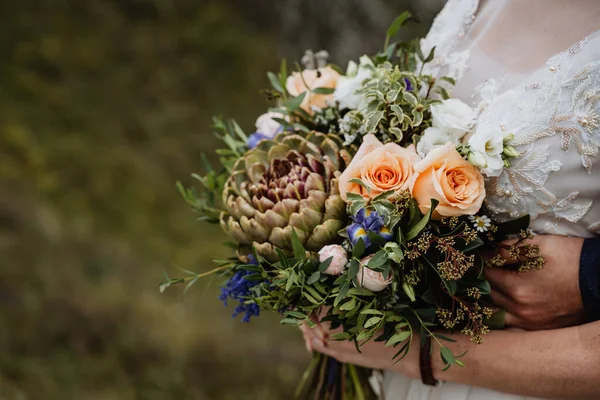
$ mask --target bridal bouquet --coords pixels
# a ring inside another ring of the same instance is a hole
[[[510,134],[487,138],[474,135],[464,140],[474,124],[475,112],[459,100],[449,98],[447,90],[454,82],[449,78],[436,79],[423,73],[423,66],[434,58],[434,53],[423,55],[417,42],[406,44],[388,42],[409,15],[403,13],[389,29],[384,52],[371,57],[363,56],[358,63],[350,62],[345,73],[327,62],[326,52],[307,52],[302,61],[305,67],[289,73],[284,61],[278,73],[267,73],[272,87],[266,93],[275,105],[257,120],[255,132],[248,136],[235,121],[214,120],[214,129],[227,147],[217,151],[222,166],[215,170],[205,161],[206,175],[193,175],[203,186],[202,194],[179,186],[184,197],[205,221],[217,223],[233,240],[234,255],[207,273],[167,279],[160,289],[176,283],[192,284],[205,274],[218,273],[226,279],[220,300],[237,304],[234,313],[245,321],[265,310],[282,313],[281,324],[315,326],[317,314],[340,330],[330,339],[355,341],[357,348],[372,339],[396,349],[394,359],[400,361],[415,340],[422,343],[429,337],[439,343],[444,364],[464,366],[459,357],[442,343],[452,340],[435,330],[461,331],[476,343],[482,343],[492,316],[489,298],[490,287],[484,276],[484,265],[498,266],[504,262],[500,257],[483,258],[484,252],[492,251],[502,239],[514,234],[519,238],[509,250],[523,269],[539,268],[544,262],[537,249],[522,243],[527,237],[528,217],[499,224],[485,213],[484,175],[499,173],[508,159],[519,154],[510,146]],[[372,371],[315,355],[301,391],[305,396],[318,399],[373,398],[375,394],[368,381]]]

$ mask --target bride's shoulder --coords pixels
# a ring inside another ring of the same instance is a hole
[[[459,44],[465,36],[474,20],[479,6],[479,0],[449,0],[435,18],[427,35],[420,42],[423,53],[428,54],[435,47],[435,57],[432,62],[426,65],[425,73],[435,76],[442,74],[456,79],[460,78],[468,60],[468,53],[464,51],[458,51]]]

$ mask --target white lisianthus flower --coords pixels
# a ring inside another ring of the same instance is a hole
[[[452,138],[443,130],[435,127],[428,127],[424,132],[417,145],[417,153],[423,158],[432,150],[436,148],[440,147],[444,145],[448,142],[453,142]]]
[[[504,166],[502,155],[504,149],[503,136],[501,132],[490,130],[485,131],[478,131],[469,139],[468,143],[472,152],[477,153],[485,158],[485,163],[486,167],[482,170],[482,174],[492,177],[499,176]]]
[[[476,114],[473,109],[459,99],[448,99],[431,106],[432,122],[432,126],[441,130],[451,137],[451,141],[458,145],[460,140],[470,129],[474,122]]]
[[[372,78],[375,67],[371,59],[367,56],[361,56],[359,66],[354,61],[350,61],[347,70],[346,76],[340,76],[333,96],[335,101],[339,103],[341,109],[346,108],[354,110],[362,110],[366,109],[368,103],[366,97],[361,93],[356,92],[362,88],[365,80]]]
[[[342,274],[348,261],[348,258],[346,252],[341,245],[327,245],[322,248],[318,253],[320,262],[324,262],[330,258],[333,258],[330,264],[324,273],[330,275],[338,275]]]
[[[273,119],[274,118],[284,119],[285,117],[280,113],[272,112],[268,112],[258,117],[255,124],[256,130],[267,138],[273,138],[278,132],[281,126],[281,124]]]

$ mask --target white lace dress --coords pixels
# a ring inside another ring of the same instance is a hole
[[[436,46],[436,57],[425,71],[435,76],[451,76],[459,82],[451,95],[471,104],[480,112],[475,131],[509,132],[515,135],[514,143],[521,155],[499,177],[486,180],[487,206],[499,219],[511,219],[527,213],[533,218],[531,227],[536,233],[588,237],[600,234],[600,2],[596,0],[490,0],[481,3],[476,0],[449,0],[436,19],[428,35],[422,42],[425,54],[431,47]],[[520,400],[524,398],[451,383],[432,388],[398,374],[387,373],[385,384],[386,400]]]

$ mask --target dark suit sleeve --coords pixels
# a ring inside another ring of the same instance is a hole
[[[581,293],[587,318],[590,322],[600,320],[600,237],[585,240],[582,249],[580,264],[580,277],[579,275]]]

